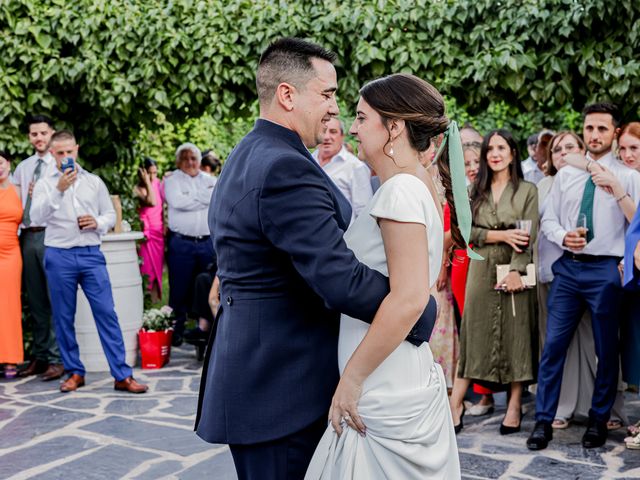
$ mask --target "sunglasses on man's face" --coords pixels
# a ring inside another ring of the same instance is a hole
[[[481,142],[475,141],[472,141],[468,142],[463,142],[462,145],[464,147],[481,148],[482,145]]]

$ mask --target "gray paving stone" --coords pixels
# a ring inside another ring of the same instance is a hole
[[[15,386],[15,391],[22,394],[37,393],[44,391],[54,390],[58,388],[58,382],[42,382],[39,378],[34,376],[29,380],[23,383],[21,383]]]
[[[159,392],[178,392],[182,390],[183,386],[183,381],[180,379],[170,380],[159,380],[153,390]]]
[[[527,453],[522,449],[526,448],[524,441],[522,447],[516,447],[502,444],[490,443],[483,443],[481,446],[481,452],[485,454],[492,455],[498,454],[503,455],[507,454],[508,455],[521,455]]]
[[[57,430],[73,422],[91,417],[91,415],[85,413],[68,411],[47,406],[33,407],[20,414],[13,420],[9,421],[0,431],[0,448],[5,448],[25,443],[37,436]]]
[[[640,469],[640,451],[636,450],[627,449],[625,448],[619,456],[623,461],[623,466],[620,468],[620,472],[624,473],[630,470]],[[640,479],[640,476],[636,477]]]
[[[97,444],[90,440],[82,438],[69,436],[62,436],[46,441],[0,456],[0,480],[13,475],[18,472],[55,461],[88,449],[94,448]]]
[[[103,420],[83,426],[83,430],[99,433],[124,440],[133,445],[170,452],[185,456],[204,451],[210,448],[208,444],[195,435],[193,431],[185,429],[158,425],[142,421],[110,416]]]
[[[181,370],[167,370],[166,367],[162,369],[152,370],[144,370],[144,376],[151,378],[184,378],[185,372]]]
[[[39,475],[30,478],[34,480],[66,480],[78,478],[85,480],[100,480],[121,478],[141,463],[156,457],[156,455],[131,448],[114,445],[110,445],[99,449],[85,456],[49,470]]]
[[[105,409],[105,413],[111,413],[127,415],[142,415],[149,412],[158,405],[158,401],[154,399],[141,399],[137,397],[111,400]]]
[[[10,409],[0,408],[0,421],[4,421],[11,418],[15,416],[15,411],[14,411]]]
[[[198,375],[198,377],[192,379],[190,385],[189,384],[189,389],[193,392],[198,393],[200,388],[201,379]]]
[[[170,423],[184,426],[189,427],[193,429],[195,418],[195,414],[193,418],[182,418],[166,417],[152,416],[154,417],[146,416],[143,418],[146,420],[152,420],[159,421],[165,423]]]
[[[220,480],[237,480],[237,476],[234,469],[232,456],[229,450],[225,449],[224,451],[181,472],[176,476],[181,480],[201,480],[205,478]]]
[[[133,478],[135,480],[155,480],[164,477],[180,470],[184,467],[179,461],[168,460],[163,462],[152,465],[148,470],[139,475]]]
[[[81,410],[86,409],[92,409],[96,408],[100,405],[100,401],[98,398],[86,397],[73,397],[69,398],[66,398],[62,400],[55,403],[55,406],[61,406],[66,408],[79,409]]]
[[[48,386],[49,393],[43,393],[28,395],[23,398],[30,400],[29,401],[41,404],[49,403],[63,398],[68,395],[62,393],[57,389],[59,388],[58,384],[54,385],[50,383],[46,386]]]
[[[541,456],[536,456],[521,473],[540,479],[547,479],[552,478],[555,480],[597,480],[601,478],[604,472],[604,468],[597,466],[578,463],[558,461],[559,460]]]
[[[469,475],[480,476],[481,478],[498,479],[503,475],[509,466],[509,462],[493,459],[488,457],[464,452],[460,452],[459,454],[461,469],[462,473]]]
[[[166,412],[185,417],[190,417],[195,415],[197,410],[197,406],[198,400],[196,396],[192,396],[188,397],[183,397],[177,398],[171,401],[171,407],[168,407],[160,411]]]

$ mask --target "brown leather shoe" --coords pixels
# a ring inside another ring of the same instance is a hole
[[[26,377],[38,374],[44,373],[47,369],[47,363],[41,360],[36,360],[31,361],[27,368],[19,372],[18,375],[20,377]]]
[[[64,368],[62,364],[50,364],[47,369],[41,377],[41,381],[49,381],[61,378],[64,373]]]
[[[130,376],[120,381],[114,381],[114,390],[126,391],[137,394],[141,393],[145,393],[148,389],[148,385],[138,383],[134,378]]]
[[[85,385],[84,377],[77,374],[72,374],[67,380],[60,385],[60,391],[64,393],[74,391],[81,387]]]

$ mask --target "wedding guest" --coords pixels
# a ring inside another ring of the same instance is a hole
[[[193,300],[194,281],[198,274],[205,271],[214,258],[213,248],[211,243],[207,218],[210,200],[217,179],[200,170],[201,151],[193,143],[183,143],[176,151],[176,164],[178,168],[169,178],[165,178],[165,194],[168,207],[168,224],[169,228],[167,261],[169,270],[169,303],[175,314],[176,320],[172,343],[176,347],[182,343],[186,319]]]
[[[622,293],[618,264],[624,252],[624,233],[627,223],[626,205],[632,203],[633,209],[640,198],[640,174],[621,164],[614,158],[611,149],[619,123],[619,109],[610,103],[600,103],[587,106],[584,111],[583,135],[588,151],[587,171],[566,167],[558,173],[549,194],[549,202],[542,219],[541,228],[546,237],[564,250],[562,257],[553,265],[554,280],[549,294],[546,339],[540,363],[536,402],[536,426],[527,441],[527,447],[532,450],[545,449],[553,436],[551,424],[556,414],[566,353],[578,323],[586,308],[590,310],[595,344],[598,360],[596,379],[587,429],[582,439],[583,448],[601,447],[607,440],[607,425],[616,396],[619,372],[619,318]],[[623,194],[616,198],[605,185],[606,177],[614,175],[624,188]],[[595,162],[608,171],[591,171]]]
[[[453,253],[451,263],[451,285],[455,300],[456,314],[456,321],[459,333],[464,304],[465,292],[469,260],[465,249],[455,249]],[[479,169],[479,159],[483,136],[468,123],[460,130],[464,157],[466,184],[470,185],[474,183]],[[472,391],[482,396],[476,405],[469,404],[466,413],[473,416],[485,415],[493,412],[494,402],[493,391],[475,382]]]
[[[549,130],[542,130],[538,135],[535,150],[532,157],[535,163],[531,164],[531,163],[525,164],[529,168],[525,171],[523,165],[523,174],[526,181],[536,184],[544,178],[545,174],[543,170],[546,160],[546,156],[549,142],[554,133]]]
[[[537,193],[535,186],[522,180],[522,174],[516,142],[509,132],[501,129],[492,131],[485,137],[482,145],[478,177],[471,189],[473,223],[471,238],[475,250],[484,257],[484,261],[470,261],[466,295],[467,307],[464,311],[460,335],[460,360],[451,398],[452,417],[457,431],[462,428],[463,400],[471,381],[475,380],[510,386],[507,410],[499,432],[504,435],[519,432],[521,422],[521,397],[524,383],[535,381],[535,362],[537,358],[537,344],[534,291],[525,288],[521,277],[527,273],[527,265],[532,262],[532,246],[535,241],[538,220]],[[497,278],[497,265],[509,265],[509,273],[503,278]],[[518,219],[530,221],[530,231],[516,228]]]
[[[11,158],[4,152],[0,151],[0,306],[0,357],[0,364],[4,364],[4,378],[14,378],[17,374],[17,365],[23,361],[23,348],[21,302],[20,292],[22,268],[22,261],[18,237],[18,229],[21,222],[23,213],[19,188],[11,184],[9,179],[10,173]]]
[[[45,269],[51,296],[52,308],[56,331],[65,370],[70,376],[59,386],[62,393],[73,391],[85,385],[85,368],[81,361],[75,333],[75,317],[78,286],[82,288],[91,308],[100,340],[108,362],[111,374],[115,380],[113,389],[143,394],[149,388],[133,379],[131,367],[126,364],[124,343],[113,301],[111,285],[104,256],[100,250],[101,238],[115,223],[115,213],[107,188],[101,179],[80,167],[77,162],[79,147],[73,134],[67,130],[61,130],[51,136],[50,149],[57,166],[37,183],[34,189],[31,216],[34,222],[47,222],[45,241]]]
[[[640,304],[637,289],[633,291],[629,285],[624,295],[623,318],[621,329],[621,339],[623,379],[631,386],[637,390],[640,386]],[[618,140],[619,148],[619,157],[630,168],[640,171],[640,122],[632,122],[622,127]],[[632,246],[628,245],[627,249],[630,253],[625,258],[625,276],[626,284],[630,284],[634,272],[631,259]],[[640,217],[636,210],[635,219],[630,226],[627,232],[628,244],[630,239],[637,238],[640,233]]]
[[[221,163],[220,159],[216,156],[212,150],[206,150],[202,155],[201,164],[200,168],[203,172],[216,178],[217,178],[220,173],[221,169]]]
[[[571,420],[576,417],[588,417],[591,396],[594,389],[597,365],[590,312],[585,312],[579,323],[575,334],[567,350],[567,356],[564,367],[559,401],[552,427],[556,429],[563,429],[568,427]],[[581,138],[573,132],[564,131],[554,135],[549,144],[548,157],[548,176],[538,183],[539,209],[541,218],[547,205],[548,196],[557,172],[567,165],[565,158],[571,154],[585,155],[586,148]],[[562,249],[547,239],[543,232],[538,235],[538,315],[540,338],[540,351],[542,351],[546,330],[548,292],[553,279],[552,264],[562,256]],[[624,410],[623,395],[619,392],[612,410],[612,415],[607,428],[619,428],[627,420]]]
[[[632,122],[623,126],[618,137],[618,143],[619,147],[618,154],[620,158],[628,167],[638,171],[640,171],[640,122]]]
[[[31,218],[30,211],[34,186],[51,171],[55,169],[55,162],[48,149],[51,136],[54,132],[53,120],[43,115],[35,115],[28,118],[28,137],[35,153],[18,164],[13,175],[13,181],[20,189],[24,212],[21,226],[20,241],[23,260],[23,289],[31,323],[33,340],[31,350],[32,359],[28,367],[20,372],[20,376],[28,376],[42,374],[42,380],[49,381],[60,378],[64,372],[55,333],[44,263],[46,222],[38,223]]]
[[[538,164],[534,158],[536,153],[536,148],[538,140],[538,133],[530,135],[527,140],[527,147],[528,157],[522,161],[522,167],[523,175],[536,168]]]
[[[134,189],[134,195],[140,203],[139,213],[143,226],[143,232],[145,239],[140,246],[140,254],[142,261],[140,268],[142,275],[146,275],[152,302],[157,303],[162,297],[162,288],[165,244],[164,235],[164,221],[163,204],[165,200],[163,183],[158,178],[158,170],[156,162],[150,158],[145,158],[142,166],[138,172],[138,182]]]
[[[371,172],[367,165],[352,154],[348,152],[344,145],[345,132],[342,122],[337,118],[333,118],[326,123],[327,129],[323,141],[313,153],[313,157],[336,185],[351,205],[352,211],[352,221],[359,215],[372,197]]]

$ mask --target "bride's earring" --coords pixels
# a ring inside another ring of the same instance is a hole
[[[390,147],[389,154],[392,158],[394,156],[393,143],[394,142],[390,142]]]

